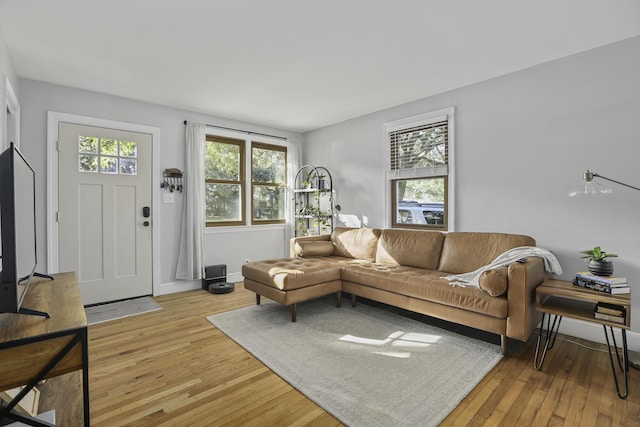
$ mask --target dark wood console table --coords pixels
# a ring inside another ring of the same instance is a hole
[[[51,318],[29,315],[8,313],[0,314],[0,391],[26,385],[22,392],[10,403],[0,407],[0,420],[7,418],[22,422],[30,425],[47,426],[51,424],[34,419],[13,410],[17,402],[40,381],[78,370],[82,370],[84,425],[89,427],[88,346],[87,321],[75,274],[71,273],[54,274],[54,280],[34,278],[22,303],[23,307],[48,313]]]

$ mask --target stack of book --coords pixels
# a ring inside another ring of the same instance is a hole
[[[594,317],[598,319],[605,320],[617,323],[625,323],[626,317],[626,310],[624,306],[613,304],[606,303],[602,302],[598,302],[595,308]]]
[[[622,277],[597,276],[587,272],[578,272],[573,282],[575,285],[594,290],[614,295],[617,294],[627,294],[631,292],[626,278]]]

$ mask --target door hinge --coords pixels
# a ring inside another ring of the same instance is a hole
[[[60,222],[61,216],[61,215],[60,211],[57,211],[56,214],[56,222]]]

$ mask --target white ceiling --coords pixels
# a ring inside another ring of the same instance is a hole
[[[303,132],[477,82],[640,34],[640,0],[631,0],[267,0],[0,0],[0,25],[16,70],[20,77],[91,90],[253,123]]]

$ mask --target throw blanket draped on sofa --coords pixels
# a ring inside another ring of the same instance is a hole
[[[504,252],[489,264],[471,272],[461,274],[445,276],[444,279],[448,280],[455,286],[471,286],[479,288],[479,279],[483,272],[492,269],[507,266],[523,258],[534,256],[542,258],[544,262],[545,271],[559,275],[562,275],[562,268],[556,256],[551,252],[543,248],[530,246],[524,246],[511,249]]]

